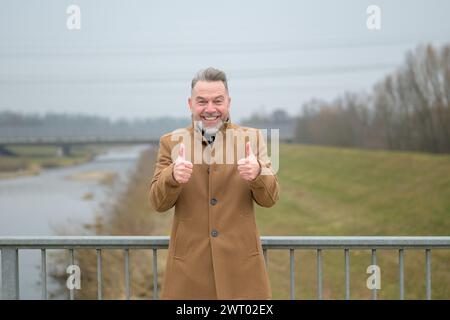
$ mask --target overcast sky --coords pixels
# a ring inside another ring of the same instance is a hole
[[[367,1],[363,0],[265,1],[259,0],[191,1],[47,0],[36,1],[0,0],[0,109],[42,113],[47,111],[96,114],[116,119],[121,117],[134,118],[169,115],[176,116],[188,116],[187,98],[190,94],[190,82],[194,74],[201,68],[212,66],[223,69],[229,77],[232,119],[238,120],[255,112],[269,112],[280,107],[291,114],[298,114],[302,103],[313,98],[330,100],[346,91],[369,91],[374,84],[400,65],[407,51],[427,42],[439,45],[450,42],[450,1],[410,0]],[[367,8],[371,3],[381,7],[381,30],[371,31],[366,28]],[[70,31],[66,26],[67,6],[77,4],[81,10],[81,30]]]

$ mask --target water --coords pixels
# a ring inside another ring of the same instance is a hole
[[[130,170],[134,169],[140,153],[149,146],[134,146],[132,147],[118,147],[110,149],[107,153],[97,157],[91,162],[71,167],[45,170],[40,175],[7,180],[0,180],[0,236],[12,236],[55,235],[63,230],[79,230],[83,224],[94,222],[95,213],[100,211],[102,203],[110,203],[115,200],[110,196],[125,186]],[[40,299],[41,295],[40,278],[40,250],[21,250],[19,253],[20,299]],[[117,178],[112,186],[106,186],[97,181],[87,180],[79,181],[66,178],[72,175],[89,171],[102,172],[113,172],[117,173]],[[47,276],[49,290],[55,285]],[[88,194],[92,195],[92,199],[88,200],[83,198]],[[47,258],[47,271],[50,267]]]

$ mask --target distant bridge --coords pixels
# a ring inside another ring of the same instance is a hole
[[[93,137],[85,136],[78,137],[31,137],[9,138],[0,138],[0,155],[14,155],[14,153],[7,149],[11,146],[56,146],[60,148],[60,155],[70,156],[70,151],[72,146],[89,145],[135,145],[140,144],[159,145],[159,138],[152,137],[132,136],[113,136],[101,137],[91,136]]]

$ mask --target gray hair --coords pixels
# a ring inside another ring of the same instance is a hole
[[[191,87],[192,91],[198,81],[208,81],[206,82],[221,81],[224,85],[227,92],[228,92],[227,78],[225,73],[221,70],[214,68],[210,67],[199,71],[192,80]]]

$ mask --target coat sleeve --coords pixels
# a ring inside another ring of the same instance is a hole
[[[149,200],[151,205],[156,211],[161,212],[166,211],[175,205],[182,188],[182,185],[173,178],[173,162],[171,158],[171,152],[169,144],[161,138],[159,144],[159,150],[155,167],[154,175],[151,182],[149,193]]]
[[[271,207],[278,201],[279,197],[279,186],[277,177],[275,172],[272,167],[271,162],[267,154],[267,147],[263,136],[262,135],[260,130],[257,130],[257,134],[258,136],[257,141],[258,145],[257,152],[257,159],[261,166],[261,172],[259,176],[254,180],[250,182],[250,187],[252,194],[253,199],[261,206],[266,207]]]

